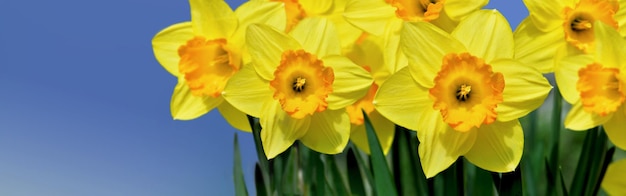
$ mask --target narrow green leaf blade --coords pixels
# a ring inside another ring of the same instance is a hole
[[[375,187],[377,195],[396,196],[397,194],[395,187],[396,187],[388,167],[386,159],[383,153],[378,139],[375,133],[372,125],[370,120],[365,112],[363,112],[367,135],[368,141],[370,148],[372,160],[372,166],[375,179],[374,180]]]
[[[356,155],[352,148],[349,148],[347,152],[347,164],[348,180],[351,192],[355,195],[365,195],[364,181],[363,180],[360,169],[361,167],[358,163]]]
[[[246,196],[248,195],[247,188],[245,184],[244,175],[243,175],[241,159],[239,146],[238,141],[238,137],[236,133],[235,132],[234,139],[234,162],[233,171],[235,190],[235,194],[238,196]]]

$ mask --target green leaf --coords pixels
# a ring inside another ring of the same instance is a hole
[[[265,196],[269,195],[266,188],[266,184],[264,181],[263,175],[259,164],[255,164],[255,180],[256,192],[258,196]]]
[[[522,181],[521,170],[519,166],[519,164],[516,169],[512,172],[506,173],[492,173],[492,174],[496,188],[498,192],[498,195],[522,195]]]
[[[574,173],[574,179],[570,188],[570,195],[583,195],[587,186],[587,181],[589,173],[589,170],[592,165],[594,161],[596,161],[599,155],[593,154],[596,150],[598,144],[596,142],[598,135],[599,127],[587,130],[587,134],[583,143],[583,147],[580,152],[580,156],[578,159],[578,163],[576,166],[576,173]]]
[[[562,193],[563,196],[568,196],[568,192],[566,187],[562,173],[562,171],[560,167],[558,172],[560,176],[560,181]]]
[[[242,170],[242,166],[240,153],[237,134],[235,132],[234,141],[234,160],[233,173],[234,177],[235,193],[238,196],[247,196],[248,194],[244,179],[244,175]]]
[[[282,185],[282,194],[293,195],[302,195],[300,187],[299,188],[300,182],[298,175],[299,160],[298,157],[298,147],[299,146],[295,145],[289,148],[291,149],[286,159],[286,164],[283,172]]]
[[[258,177],[262,178],[263,186],[264,186],[263,190],[268,191],[263,194],[270,195],[271,191],[270,187],[273,187],[270,178],[270,174],[269,161],[265,155],[261,141],[260,134],[261,128],[260,123],[258,119],[249,115],[247,116],[251,127],[255,144],[258,160],[259,175]],[[259,193],[257,190],[257,194],[261,194],[263,193]],[[256,170],[255,172],[255,179],[256,177]],[[256,183],[257,187],[260,185]],[[256,189],[259,190],[259,188]]]
[[[428,188],[425,176],[421,169],[421,164],[414,158],[417,157],[417,150],[413,151],[412,148],[417,149],[417,145],[412,145],[411,142],[412,137],[410,131],[400,126],[396,126],[396,127],[392,149],[392,160],[395,180],[398,182],[395,189],[400,190],[401,195],[428,195]],[[418,171],[417,168],[421,170]]]
[[[334,189],[332,190],[335,190],[336,195],[350,195],[348,187],[347,187],[343,176],[339,169],[337,164],[336,161],[336,155],[326,155],[326,169],[328,169],[330,174],[329,177],[331,178],[329,182]]]
[[[551,141],[551,147],[549,156],[549,160],[546,161],[547,165],[546,169],[552,172],[546,172],[547,174],[553,176],[548,176],[547,190],[549,195],[555,195],[557,191],[556,192],[557,182],[557,174],[559,162],[559,152],[560,134],[562,125],[561,120],[561,116],[562,98],[560,92],[556,86],[553,91],[553,97],[552,120],[552,127],[551,134],[552,132]]]
[[[367,115],[363,110],[363,114],[367,133],[368,143],[370,147],[371,156],[372,160],[372,166],[374,175],[374,182],[375,188],[377,195],[396,196],[397,194],[395,187],[394,182],[388,167],[386,159],[383,153],[378,139],[375,133],[372,125],[370,120]]]
[[[475,166],[471,164],[467,164],[474,168],[474,179],[467,183],[471,183],[473,190],[471,195],[494,195],[494,184],[490,172],[487,171]]]
[[[438,176],[443,179],[444,185],[443,193],[446,195],[463,195],[464,191],[463,160],[462,158],[458,158],[450,167],[445,170]]]
[[[361,167],[358,163],[358,161],[355,153],[353,149],[349,148],[347,152],[347,165],[348,179],[350,187],[350,189],[353,195],[362,195],[362,196],[366,195],[365,192],[364,182],[361,173]]]

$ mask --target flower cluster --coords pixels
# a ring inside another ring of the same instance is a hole
[[[222,0],[190,0],[191,21],[175,24],[164,29],[153,38],[154,53],[161,66],[179,79],[170,102],[173,119],[187,120],[194,119],[216,108],[234,128],[250,132],[246,115],[259,118],[262,129],[260,133],[265,156],[270,159],[282,153],[297,140],[312,150],[327,154],[336,154],[343,151],[349,140],[366,152],[370,151],[364,126],[364,113],[371,121],[384,153],[388,152],[394,139],[394,126],[401,126],[416,132],[420,143],[418,151],[424,173],[428,179],[446,169],[461,156],[480,168],[497,172],[512,172],[519,164],[524,147],[524,135],[519,119],[542,105],[552,88],[543,73],[554,72],[558,88],[565,100],[573,105],[565,121],[566,129],[585,130],[602,125],[612,142],[621,149],[626,149],[626,133],[621,129],[626,123],[626,41],[622,38],[626,33],[626,9],[620,9],[626,1],[604,0],[547,1],[524,0],[531,14],[513,33],[505,17],[496,10],[484,10],[487,0],[252,0],[243,4],[234,11]]]

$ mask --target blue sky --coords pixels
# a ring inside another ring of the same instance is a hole
[[[87,1],[82,0],[34,1],[2,0],[0,4],[0,102],[0,195],[64,195],[230,195],[234,194],[232,175],[232,143],[235,132],[239,135],[247,181],[250,187],[256,157],[251,135],[230,128],[216,110],[194,121],[173,121],[169,111],[169,101],[176,79],[164,70],[153,57],[150,41],[159,30],[177,22],[189,20],[189,7],[187,1],[133,0]],[[514,28],[528,13],[521,0],[493,0],[487,8],[498,8],[508,19]],[[242,1],[228,1],[235,9]]]

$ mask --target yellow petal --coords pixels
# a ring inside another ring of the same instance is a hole
[[[624,40],[614,28],[600,21],[596,21],[594,25],[594,33],[596,40],[596,61],[600,62],[604,67],[613,67],[620,68],[625,61],[626,63],[626,43]]]
[[[593,57],[590,55],[586,55],[585,54],[581,55],[569,56],[557,61],[554,73],[556,83],[561,94],[565,100],[571,104],[578,102],[580,99],[580,92],[576,88],[577,81],[579,80],[578,72],[580,69],[593,62]]]
[[[613,17],[618,23],[619,30],[620,35],[626,36],[626,28],[624,28],[626,25],[626,1],[622,0],[619,0],[619,5],[618,7],[622,9],[618,9],[618,10]]]
[[[369,114],[369,119],[370,119],[377,137],[380,143],[383,153],[386,155],[389,151],[393,142],[395,130],[394,124],[379,113],[375,110]],[[353,124],[352,129],[350,136],[350,140],[360,149],[370,155],[370,151],[369,144],[367,138],[367,134],[365,129],[365,125],[359,125],[357,126]]]
[[[222,96],[236,108],[243,112],[255,117],[260,117],[261,114],[262,104],[258,104],[272,99],[272,93],[269,87],[269,82],[263,80],[255,71],[251,65],[246,65],[238,72],[230,78],[223,91]]]
[[[626,120],[626,105],[625,107],[624,104],[615,112],[614,112],[613,116],[610,120],[603,124],[603,125],[608,136],[612,143],[613,143],[619,148],[626,150],[626,131],[624,131],[624,127]]]
[[[172,25],[158,32],[152,40],[152,43],[154,54],[159,63],[170,73],[175,76],[178,76],[179,74],[178,66],[180,58],[178,54],[178,48],[186,43],[190,39],[194,37],[193,30],[191,27],[191,22],[185,22]]]
[[[425,22],[419,22],[415,23],[404,23],[401,35],[401,48],[408,58],[409,64],[409,70],[413,78],[421,85],[425,87],[430,88],[434,86],[434,77],[439,71],[441,67],[443,57],[447,54],[452,53],[458,53],[467,51],[461,43],[442,30],[432,24]]]
[[[408,60],[404,52],[401,48],[401,40],[400,31],[402,27],[403,22],[398,20],[399,21],[393,21],[389,23],[385,31],[384,37],[383,39],[385,40],[383,50],[384,65],[391,75],[392,74],[405,67],[408,65]]]
[[[513,36],[510,26],[505,18],[497,10],[481,10],[470,14],[467,18],[460,22],[456,29],[452,32],[452,36],[458,39],[467,49],[470,53],[483,59],[487,62],[503,58],[513,58],[514,53]]]
[[[268,159],[271,159],[283,152],[289,147],[298,139],[305,135],[309,127],[311,120],[308,116],[302,119],[296,119],[292,118],[285,112],[282,109],[279,102],[274,100],[263,103],[263,110],[261,114],[260,121],[262,128],[261,133],[261,139],[265,153]]]
[[[304,50],[315,54],[318,58],[322,58],[329,55],[338,55],[341,53],[341,49],[337,32],[333,23],[323,18],[306,18],[298,23],[298,24],[290,33],[291,36],[301,44]]]
[[[380,27],[385,27],[387,22],[393,19],[400,20],[395,18],[395,8],[381,0],[350,0],[346,6],[344,15],[347,21],[359,28],[369,33],[373,34],[377,36],[382,36],[385,29]]]
[[[529,17],[527,18],[520,23],[514,33],[515,47],[515,58],[525,64],[535,67],[543,73],[552,72],[554,67],[554,55],[558,48],[567,44],[564,41],[564,34],[562,30],[558,29],[547,32],[540,31],[532,22]]]
[[[447,15],[453,20],[458,21],[465,16],[469,15],[471,13],[480,9],[486,5],[490,1],[488,0],[446,0],[444,4],[444,9]]]
[[[301,48],[297,41],[291,37],[268,25],[254,24],[248,27],[246,35],[246,44],[248,47],[252,60],[253,65],[258,74],[265,80],[272,80],[274,72],[280,63],[283,52],[287,50],[292,50]]]
[[[316,113],[310,117],[310,125],[308,130],[304,136],[300,139],[302,143],[311,149],[324,154],[334,154],[341,153],[347,144],[350,133],[350,123],[348,115],[345,110],[341,109],[342,110],[326,110],[322,112]]]
[[[412,130],[418,130],[417,122],[423,112],[427,110],[432,110],[433,105],[433,101],[429,98],[428,89],[420,86],[413,80],[407,68],[404,68],[394,74],[385,82],[381,86],[376,94],[373,102],[376,109],[379,112],[388,119],[396,124]]]
[[[194,31],[197,35],[201,35],[210,40],[220,38],[228,38],[233,34],[237,27],[238,21],[236,16],[228,4],[222,0],[189,0],[191,11],[191,20]]]
[[[226,101],[224,101],[218,106],[217,107],[222,116],[230,125],[239,130],[247,132],[251,132],[251,129],[250,124],[246,115],[246,114],[239,110],[235,108],[229,103]]]
[[[325,66],[332,67],[334,74],[334,81],[332,85],[332,93],[328,96],[326,100],[328,103],[328,109],[335,110],[343,108],[353,103],[364,96],[369,89],[373,81],[369,73],[364,69],[355,64],[348,59],[342,56],[329,56],[321,59],[323,60]]]
[[[623,177],[626,172],[626,159],[622,159],[612,163],[608,166],[604,177],[601,185],[608,195],[626,195],[626,179]]]
[[[564,123],[566,128],[572,130],[579,131],[583,131],[597,126],[603,124],[608,121],[612,117],[612,113],[606,116],[602,116],[592,113],[586,112],[583,108],[582,104],[580,101],[572,105],[572,107],[567,115]]]
[[[454,162],[458,159],[458,157],[467,153],[475,142],[476,136],[476,130],[464,132],[456,131],[444,122],[439,111],[429,110],[422,113],[422,117],[419,122],[421,128],[416,132],[420,143],[418,147],[418,152],[420,157],[423,170],[427,178],[430,178],[449,167]]]
[[[330,11],[330,9],[333,5],[334,0],[298,0],[299,5],[300,4],[307,14],[312,15],[317,15],[324,14]]]
[[[525,4],[529,11],[530,17],[535,24],[537,25],[538,29],[544,32],[550,31],[561,26],[562,24],[562,11],[566,5],[565,6],[565,1],[558,0],[556,1],[532,0],[523,0]]]
[[[221,97],[216,98],[210,97],[199,97],[192,95],[186,83],[184,78],[180,78],[174,90],[171,100],[170,106],[172,117],[176,120],[191,120],[201,116],[205,114],[223,102],[223,98]]]
[[[248,1],[239,6],[235,11],[235,14],[239,20],[239,27],[237,28],[236,35],[232,37],[238,42],[245,43],[245,41],[239,41],[244,40],[247,27],[252,24],[259,23],[265,24],[273,27],[279,29],[285,29],[286,23],[286,16],[284,7],[284,3],[280,2],[268,1]]]
[[[515,120],[524,116],[542,105],[545,99],[548,95],[552,87],[547,80],[538,70],[513,60],[502,59],[491,63],[494,72],[499,72],[503,74],[505,83],[503,94],[503,102],[497,105],[496,111],[498,121],[508,121]]]
[[[514,170],[519,163],[522,155],[524,143],[524,135],[521,125],[518,120],[513,120],[506,122],[495,122],[491,124],[482,126],[476,131],[477,133],[476,140],[470,151],[465,154],[465,157],[474,164],[483,169],[495,172],[510,172]]]

